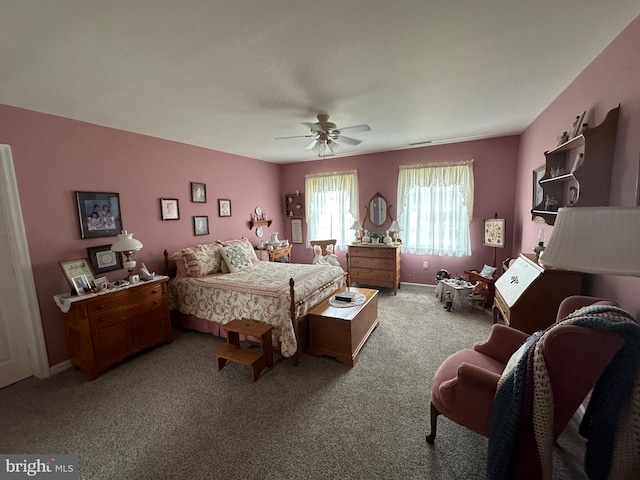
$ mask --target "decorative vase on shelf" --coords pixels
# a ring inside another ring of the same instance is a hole
[[[279,245],[280,243],[280,241],[278,239],[278,232],[274,232],[270,234],[269,239],[269,244],[272,245]]]
[[[393,241],[389,234],[389,230],[387,230],[383,239],[383,243],[386,244],[391,244]]]
[[[365,231],[365,234],[363,238],[362,237],[362,242],[365,243],[370,243],[371,241],[371,236],[370,238],[369,233],[366,229]]]

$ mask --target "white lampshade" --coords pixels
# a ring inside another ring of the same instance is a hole
[[[362,228],[360,224],[357,220],[354,220],[354,221],[350,228],[352,230],[361,230]]]
[[[125,229],[122,233],[117,235],[117,239],[115,243],[111,246],[111,251],[116,252],[133,252],[139,250],[143,248],[143,244],[138,240],[133,238],[133,233],[128,233]]]
[[[390,232],[398,232],[403,231],[402,227],[398,224],[397,220],[393,220],[391,225],[389,229]]]
[[[586,273],[628,276],[640,276],[640,207],[605,207],[560,208],[551,237],[545,250],[540,259],[540,263],[546,268],[562,269]]]
[[[117,235],[118,239],[111,247],[111,251],[125,254],[126,260],[123,264],[124,268],[128,269],[130,275],[137,262],[129,258],[138,250],[143,249],[143,244],[139,241],[133,238],[133,234],[124,230],[121,234]]]

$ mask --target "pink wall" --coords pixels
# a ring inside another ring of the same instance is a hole
[[[162,273],[163,249],[173,251],[187,246],[246,236],[256,245],[257,239],[246,223],[257,205],[275,217],[271,229],[276,231],[282,227],[281,200],[279,185],[279,166],[269,163],[25,110],[0,105],[0,142],[11,145],[50,364],[54,365],[69,358],[61,314],[51,297],[69,289],[58,262],[87,257],[87,247],[110,244],[116,237],[81,240],[74,191],[119,192],[124,227],[133,233],[145,246],[134,258],[157,272]],[[179,198],[180,221],[162,221],[160,217],[159,198]],[[206,183],[208,203],[190,203],[190,181]],[[192,219],[193,215],[209,215],[210,235],[194,237]],[[227,198],[232,200],[232,217],[218,218],[217,198]],[[124,269],[106,274],[111,280],[125,276]]]
[[[511,255],[510,231],[513,227],[513,207],[515,195],[515,186],[513,182],[517,166],[518,137],[511,136],[499,138],[373,154],[284,165],[282,169],[282,185],[285,191],[304,191],[305,175],[309,174],[351,170],[358,170],[360,197],[360,218],[365,219],[365,206],[376,192],[380,192],[392,206],[391,215],[397,219],[397,180],[400,165],[440,162],[453,162],[474,159],[475,194],[474,203],[474,218],[471,225],[473,257],[443,257],[403,253],[401,263],[401,281],[434,284],[437,271],[444,268],[452,274],[462,274],[465,269],[478,268],[493,262],[493,248],[483,247],[483,220],[494,216],[497,211],[499,218],[505,218],[508,232],[506,248],[497,250],[497,264]],[[311,250],[297,249],[292,256],[295,262],[304,262],[313,257]],[[285,228],[286,236],[290,239],[290,223]],[[339,252],[339,257],[344,266],[345,252]],[[429,261],[429,268],[425,270],[422,266],[424,260]]]
[[[610,198],[610,205],[631,206],[636,205],[636,184],[638,177],[640,142],[640,57],[638,49],[640,42],[640,17],[638,17],[593,61],[521,135],[517,183],[516,214],[516,225],[513,242],[515,251],[530,251],[534,245],[540,225],[530,220],[532,177],[532,170],[544,164],[544,151],[554,147],[557,143],[556,136],[565,130],[569,129],[576,114],[588,109],[586,122],[593,126],[600,124],[608,111],[619,103],[621,104]],[[636,316],[640,316],[640,279],[608,276],[590,276],[587,280],[587,294],[612,298]],[[554,227],[545,226],[547,239]]]

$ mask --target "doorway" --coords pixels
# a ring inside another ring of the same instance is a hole
[[[0,281],[0,388],[16,382],[32,375],[42,378],[50,375],[30,258],[27,243],[10,146],[0,144],[0,264],[4,266]]]

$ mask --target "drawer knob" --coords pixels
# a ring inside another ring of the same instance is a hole
[[[155,289],[150,293],[154,294],[158,292],[158,291],[159,290]]]
[[[103,304],[100,305],[96,308],[99,310],[103,310],[105,308]]]
[[[155,299],[153,302],[153,305],[157,305],[158,303],[157,299],[156,301]]]

